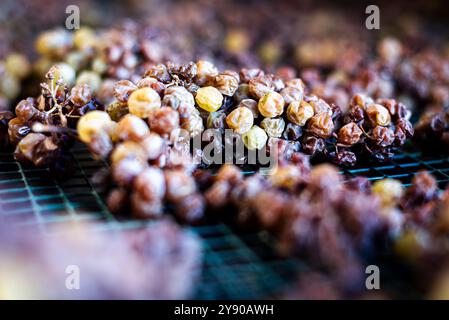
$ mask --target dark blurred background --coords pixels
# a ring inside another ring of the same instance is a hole
[[[445,0],[415,1],[303,1],[286,0],[274,1],[263,0],[253,1],[207,0],[168,1],[152,0],[105,1],[101,0],[90,1],[84,0],[3,0],[0,5],[0,57],[13,50],[33,54],[33,40],[39,32],[59,26],[63,28],[66,17],[65,8],[73,3],[80,7],[81,15],[81,24],[96,27],[106,27],[119,24],[127,19],[157,27],[166,32],[181,33],[189,37],[191,41],[197,41],[200,46],[204,38],[211,40],[225,35],[228,30],[241,29],[254,36],[253,41],[245,46],[256,51],[263,40],[273,39],[281,43],[299,41],[305,37],[339,37],[360,38],[364,41],[372,41],[386,34],[412,38],[418,34],[425,33],[426,40],[441,41],[447,36],[449,5]],[[377,4],[381,12],[381,30],[368,32],[365,28],[365,7],[370,4]],[[213,41],[206,45],[216,45]]]
[[[445,60],[449,55],[449,25],[446,20],[449,15],[449,5],[444,0],[418,1],[307,1],[284,0],[275,1],[189,0],[185,1],[167,0],[92,1],[82,0],[3,0],[0,5],[0,109],[8,109],[24,97],[36,95],[39,82],[50,66],[59,63],[67,63],[75,70],[78,77],[83,70],[96,72],[103,80],[130,79],[140,75],[149,64],[171,61],[179,63],[201,59],[211,60],[220,68],[262,67],[272,73],[279,67],[290,66],[300,71],[310,67],[317,68],[324,76],[338,70],[352,75],[360,67],[372,62],[378,56],[407,56],[412,53],[433,49]],[[65,30],[66,7],[75,4],[80,8],[80,25],[88,31]],[[380,11],[380,30],[368,30],[365,25],[367,5],[376,4]],[[118,49],[123,57],[117,64],[110,59]],[[98,44],[94,50],[82,44],[91,40]],[[382,39],[394,40],[382,43]]]

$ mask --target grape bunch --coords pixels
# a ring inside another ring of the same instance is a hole
[[[341,123],[335,133],[336,141],[334,144],[335,148],[335,152],[330,153],[331,158],[336,164],[349,166],[355,164],[357,155],[366,159],[373,158],[378,161],[384,161],[393,157],[396,148],[404,145],[407,139],[411,138],[414,133],[413,126],[409,120],[411,113],[405,105],[393,99],[380,99],[374,100],[364,95],[359,94],[354,96],[350,101],[348,114],[341,119]]]
[[[199,221],[203,217],[204,209],[204,201],[202,196],[198,191],[195,180],[192,175],[194,168],[190,153],[170,143],[168,139],[150,128],[144,120],[131,113],[126,114],[118,122],[114,122],[106,111],[93,111],[81,117],[77,127],[80,139],[87,144],[95,157],[107,160],[111,164],[106,172],[99,172],[95,180],[105,184],[109,193],[107,203],[110,210],[115,213],[132,212],[133,217],[143,219],[152,219],[161,217],[169,208],[173,208],[177,218],[182,221],[192,223]]]
[[[430,107],[420,116],[419,120],[415,125],[416,134],[414,139],[417,144],[424,151],[431,154],[448,154],[449,138],[449,110],[440,105],[438,106]]]
[[[207,207],[213,210],[214,214],[229,217],[241,227],[252,228],[261,228],[270,232],[276,237],[278,248],[282,254],[298,255],[320,270],[333,282],[343,286],[341,296],[350,287],[353,293],[363,293],[365,288],[360,286],[366,259],[377,261],[383,259],[385,253],[394,258],[417,267],[416,278],[410,281],[421,282],[423,269],[434,274],[436,262],[441,272],[445,270],[448,251],[447,242],[447,233],[449,229],[449,189],[440,190],[435,176],[425,171],[418,172],[413,178],[409,187],[404,187],[401,181],[389,178],[378,180],[372,183],[365,177],[348,178],[339,173],[337,167],[329,164],[322,164],[311,167],[307,156],[296,153],[291,162],[280,165],[269,175],[244,175],[240,168],[230,164],[222,166],[216,175],[203,180]]]
[[[146,69],[153,64],[168,60],[178,60],[183,56],[182,60],[194,56],[194,52],[186,52],[185,46],[180,47],[172,38],[168,38],[165,33],[151,25],[140,25],[130,21],[126,21],[117,24],[113,27],[94,29],[83,27],[72,32],[59,28],[45,31],[38,35],[35,45],[39,57],[33,66],[38,76],[45,73],[51,65],[58,65],[66,74],[65,81],[70,85],[82,83],[88,83],[96,98],[103,103],[110,103],[114,98],[112,89],[115,82],[121,79],[130,79],[137,81]]]
[[[224,154],[226,139],[225,130],[230,128],[233,133],[232,139],[240,138],[246,150],[276,151],[277,160],[289,162],[298,157],[298,151],[317,156],[321,155],[342,165],[353,165],[356,161],[356,152],[374,154],[376,159],[383,160],[392,153],[394,146],[402,145],[412,132],[406,107],[392,100],[375,101],[359,94],[352,99],[349,114],[343,115],[339,107],[307,92],[307,87],[291,70],[281,69],[276,75],[268,74],[259,69],[243,69],[238,72],[227,70],[220,72],[208,60],[182,64],[170,63],[151,65],[139,81],[119,80],[113,87],[114,101],[107,106],[106,111],[92,111],[81,117],[77,124],[77,132],[81,141],[87,144],[94,157],[105,160],[110,163],[111,186],[108,201],[111,211],[123,212],[131,208],[134,216],[142,218],[153,218],[161,215],[167,207],[173,208],[181,219],[194,222],[204,214],[204,200],[193,177],[204,158],[203,149],[191,148],[191,139],[200,135],[203,142],[212,142],[220,154]],[[221,135],[225,139],[215,140],[215,134]],[[275,144],[278,149],[270,149]]]
[[[76,137],[74,127],[80,117],[91,110],[104,109],[93,97],[87,84],[76,85],[70,90],[64,82],[61,70],[53,66],[46,75],[47,82],[41,84],[41,95],[37,98],[28,98],[19,102],[15,109],[15,117],[9,112],[5,112],[1,115],[2,119],[1,126],[2,142],[15,147],[14,155],[17,160],[25,164],[31,164],[37,167],[47,167],[58,172],[70,172],[68,151]]]

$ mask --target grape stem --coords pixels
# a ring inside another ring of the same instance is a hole
[[[54,72],[53,68],[47,73],[46,78],[51,81],[50,82],[50,87],[46,84],[42,86],[44,90],[48,91],[52,99],[54,105],[51,109],[47,111],[47,114],[52,114],[56,109],[58,112],[59,118],[60,116],[61,125],[65,127],[67,126],[67,119],[63,113],[62,107],[58,102],[56,96],[58,90],[63,83],[61,78],[59,79],[55,82]]]
[[[46,125],[38,122],[33,124],[32,129],[34,132],[43,133],[47,132],[48,133],[64,133],[72,135],[77,135],[77,131],[74,129],[66,127],[62,127],[53,125]]]

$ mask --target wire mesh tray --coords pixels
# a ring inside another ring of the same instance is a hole
[[[93,160],[83,145],[76,145],[72,153],[78,170],[74,177],[65,181],[56,181],[46,169],[27,168],[15,161],[11,152],[5,151],[0,152],[0,220],[22,229],[37,229],[46,233],[51,232],[58,224],[71,221],[90,221],[101,230],[121,230],[127,228],[136,228],[151,222],[120,220],[109,212],[99,193],[90,183],[90,177],[102,167],[102,163]],[[267,232],[242,232],[225,223],[218,221],[210,221],[200,226],[189,227],[202,237],[205,251],[205,257],[203,275],[197,289],[196,298],[203,299],[238,299],[273,298],[278,296],[295,281],[297,275],[309,268],[304,262],[294,258],[281,258],[275,254],[274,240]],[[391,161],[387,163],[344,169],[340,172],[349,177],[359,175],[374,180],[390,177],[400,180],[404,185],[409,185],[413,176],[420,170],[427,170],[434,174],[443,189],[449,181],[449,159],[445,157],[426,157],[415,150],[404,150]]]

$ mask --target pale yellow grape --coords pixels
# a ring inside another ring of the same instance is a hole
[[[209,86],[207,87],[203,87],[198,89],[195,99],[199,107],[209,112],[214,112],[218,110],[221,106],[223,101],[223,96],[217,88]]]
[[[231,112],[226,118],[226,123],[228,124],[229,128],[233,129],[236,133],[243,134],[251,129],[253,124],[254,118],[253,114],[249,108],[245,107],[238,107]]]
[[[139,143],[132,141],[125,141],[125,142],[118,144],[114,149],[111,155],[111,164],[118,163],[122,160],[129,157],[133,157],[144,162],[147,160],[147,156],[145,150]]]
[[[93,30],[87,27],[82,27],[74,33],[73,38],[73,43],[76,48],[82,50],[84,50],[88,48],[94,47],[97,40],[95,34]]]
[[[287,117],[289,121],[295,124],[300,126],[304,126],[308,120],[314,116],[314,110],[312,106],[308,103],[304,101],[298,102],[299,101],[295,101],[291,102],[287,109]]]
[[[21,79],[28,75],[31,69],[31,67],[30,63],[27,58],[23,55],[18,53],[10,53],[6,58],[5,63],[5,67],[8,73],[12,75],[14,77],[18,79]]]
[[[78,122],[77,127],[79,137],[81,141],[86,143],[90,143],[93,137],[103,130],[109,130],[111,121],[112,121],[107,112],[96,110],[89,112],[81,117]]]
[[[283,98],[279,93],[275,92],[268,92],[259,100],[258,107],[259,112],[265,117],[271,118],[276,117],[282,114],[284,109],[285,102]]]
[[[79,75],[76,80],[76,84],[87,84],[93,92],[97,92],[99,89],[102,83],[101,77],[95,72],[91,71],[84,71],[79,74]]]
[[[161,100],[159,94],[154,90],[148,87],[144,87],[134,91],[129,97],[128,102],[129,112],[143,119],[148,118],[151,112],[156,109],[161,107]]]
[[[375,182],[372,187],[372,190],[374,194],[378,195],[384,207],[388,207],[396,205],[398,201],[402,196],[404,192],[404,189],[400,181],[392,179],[383,179]]]
[[[73,85],[75,81],[76,77],[76,73],[75,71],[69,64],[65,63],[59,63],[54,66],[54,83],[55,85],[57,81],[61,79],[62,82],[68,85]]]
[[[258,150],[263,148],[266,144],[268,137],[266,133],[263,129],[256,125],[254,125],[251,129],[242,136],[244,145],[245,145],[247,149],[252,150]]]

